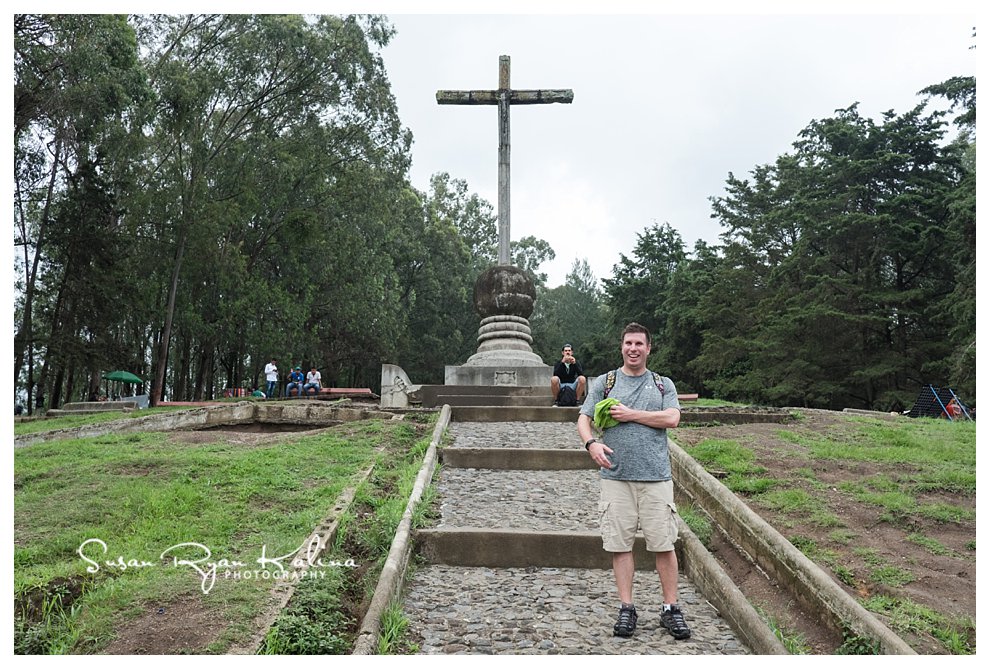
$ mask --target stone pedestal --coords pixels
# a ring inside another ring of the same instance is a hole
[[[523,270],[507,265],[498,265],[481,274],[474,286],[474,305],[482,319],[478,334],[478,350],[462,366],[445,366],[445,385],[497,386],[540,386],[548,384],[553,368],[545,364],[531,349],[532,339],[528,318],[532,313],[535,300],[535,287]]]

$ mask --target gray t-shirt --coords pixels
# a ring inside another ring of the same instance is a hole
[[[613,464],[612,469],[600,468],[601,477],[607,479],[637,481],[666,481],[672,478],[667,440],[666,429],[653,428],[634,422],[625,422],[604,430],[603,441],[614,452],[607,456]],[[663,393],[658,389],[652,372],[648,370],[640,376],[628,376],[620,370],[616,370],[616,381],[608,396],[635,410],[657,411],[672,408],[680,409],[676,388],[670,379],[663,377]],[[604,398],[606,375],[600,375],[592,381],[580,413],[593,419],[595,405]]]

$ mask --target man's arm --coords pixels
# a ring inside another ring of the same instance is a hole
[[[611,407],[610,412],[611,416],[620,422],[635,422],[656,429],[675,428],[679,425],[680,413],[679,408],[670,408],[658,411],[634,410],[620,403]]]
[[[607,456],[614,451],[603,443],[598,441],[587,447],[588,452],[593,461],[600,467],[611,468],[612,464]],[[585,414],[580,414],[578,420],[578,432],[583,444],[594,437],[591,418]]]

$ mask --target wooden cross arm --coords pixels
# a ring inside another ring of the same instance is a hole
[[[473,90],[469,91],[449,90],[437,90],[436,97],[438,104],[465,105],[482,105],[487,104],[494,105],[499,103],[499,90]],[[511,105],[525,104],[571,103],[573,99],[573,89],[548,89],[546,90],[511,90],[509,100]]]

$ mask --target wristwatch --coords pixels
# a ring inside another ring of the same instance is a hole
[[[586,450],[589,449],[591,444],[594,443],[599,443],[598,439],[593,437],[585,442],[585,446]]]

